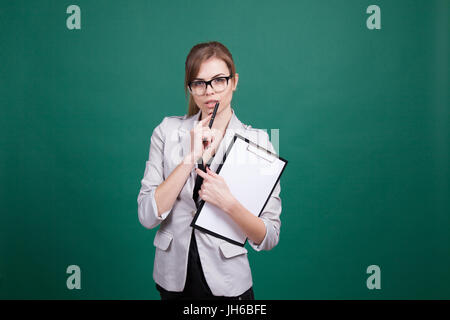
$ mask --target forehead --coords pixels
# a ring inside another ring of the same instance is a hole
[[[213,57],[201,63],[200,68],[198,74],[195,78],[207,79],[211,78],[216,75],[222,73],[227,76],[229,72],[227,65],[223,60]]]

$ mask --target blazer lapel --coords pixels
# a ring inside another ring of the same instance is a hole
[[[228,124],[226,131],[222,140],[215,155],[210,167],[214,171],[216,171],[218,167],[222,162],[224,156],[236,132],[237,133],[245,137],[246,136],[243,124],[236,116],[234,111],[232,108],[232,116]]]

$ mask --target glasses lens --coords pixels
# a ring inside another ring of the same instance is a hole
[[[203,95],[205,91],[206,87],[206,86],[205,82],[201,81],[193,81],[190,86],[192,91],[195,95]]]
[[[212,81],[212,85],[214,89],[216,92],[220,92],[226,89],[227,85],[227,79],[225,78],[217,78]]]
[[[224,91],[227,87],[228,83],[228,79],[225,77],[221,77],[211,80],[210,85],[215,92],[220,92]],[[204,81],[193,81],[190,85],[191,92],[195,95],[201,95],[205,94],[207,87],[207,83]]]

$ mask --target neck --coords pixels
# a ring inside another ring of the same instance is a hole
[[[221,111],[222,112],[217,112],[213,123],[212,128],[220,130],[224,132],[226,132],[225,131],[232,116],[233,111],[232,113],[231,107],[227,107],[227,108]],[[208,116],[202,113],[201,118],[202,119],[203,119]]]

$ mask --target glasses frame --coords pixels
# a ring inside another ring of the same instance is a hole
[[[228,88],[229,80],[233,78],[233,75],[231,74],[228,76],[222,76],[214,78],[208,81],[201,80],[197,80],[191,81],[188,83],[189,90],[192,94],[196,95],[193,92],[191,87],[192,83],[197,82],[201,82],[205,83],[205,87],[203,95],[206,93],[209,84],[210,87],[211,85],[212,90],[217,93],[217,92],[212,85],[212,83],[214,80],[221,79],[226,79],[227,81],[227,86]],[[222,91],[220,92],[223,92],[226,88]]]

